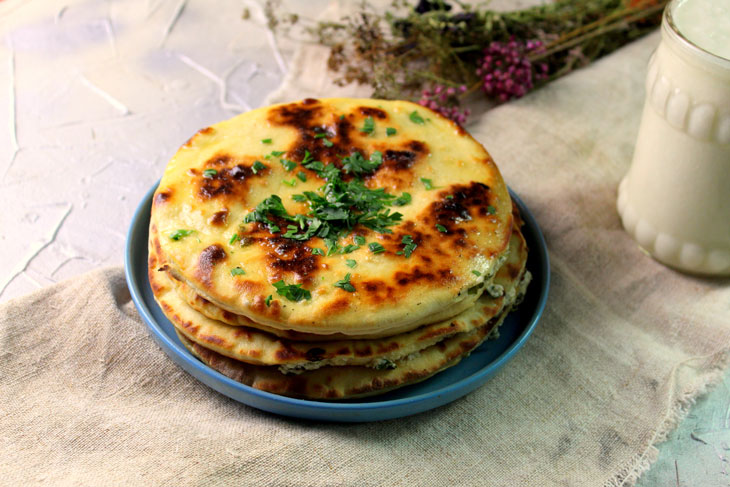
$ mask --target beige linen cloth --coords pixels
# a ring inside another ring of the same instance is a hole
[[[730,346],[730,291],[728,280],[695,278],[672,271],[643,254],[622,229],[615,209],[616,187],[630,163],[642,105],[646,61],[659,39],[654,34],[528,96],[485,113],[470,130],[491,152],[509,184],[533,211],[546,236],[553,270],[549,302],[542,320],[520,353],[483,387],[448,405],[416,416],[371,424],[329,424],[280,417],[249,408],[211,390],[181,370],[158,348],[134,309],[120,268],[102,269],[0,306],[0,485],[109,485],[404,486],[425,485],[550,486],[629,486],[656,456],[655,444],[663,439],[697,396],[722,376]],[[332,88],[318,47],[306,46],[277,100],[358,92],[357,88]]]

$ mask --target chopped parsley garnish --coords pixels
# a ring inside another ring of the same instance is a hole
[[[324,255],[324,251],[318,248],[313,248],[312,247],[311,252],[313,255],[318,255],[322,256]]]
[[[476,276],[478,277],[481,276],[481,272],[476,270],[472,270],[471,272]]]
[[[426,190],[430,190],[434,189],[433,183],[432,180],[427,178],[421,177],[420,180],[423,183]]]
[[[372,116],[368,116],[365,120],[363,126],[361,130],[362,133],[372,134],[374,131],[375,127],[374,120]]]
[[[342,289],[348,292],[355,292],[355,288],[354,287],[350,282],[351,274],[347,273],[343,279],[335,283],[334,286]]]
[[[406,245],[403,250],[395,253],[398,255],[403,255],[407,258],[409,258],[414,250],[417,248],[417,244],[415,244],[411,235],[405,235],[401,242]]]
[[[265,158],[268,159],[272,158],[273,157],[279,157],[285,154],[287,152],[283,151],[272,151],[271,153],[266,155]]]
[[[260,141],[264,144],[270,144],[272,143],[272,139],[270,138],[265,138],[267,139],[263,139]]]
[[[349,244],[342,248],[340,252],[343,254],[345,254],[350,253],[360,248],[359,245]]]
[[[339,118],[340,120],[344,120],[345,116],[344,114],[340,115]]]
[[[239,238],[239,235],[236,233],[234,233],[231,237],[229,241],[230,246],[231,245],[236,242]]]
[[[412,199],[410,193],[404,192],[402,195],[394,200],[393,205],[398,206],[403,206],[410,203]]]
[[[281,202],[280,196],[273,195],[263,201],[244,218],[246,223],[258,222],[267,226],[271,232],[278,232],[282,222],[273,219],[285,220],[287,224],[298,225],[298,230],[287,231],[285,237],[302,241],[318,236],[326,241],[329,256],[336,252],[338,239],[347,236],[358,224],[380,233],[391,233],[390,227],[401,221],[402,213],[392,212],[389,207],[398,199],[393,195],[386,193],[384,188],[371,189],[366,186],[360,176],[370,173],[382,163],[382,153],[374,151],[368,161],[358,152],[354,152],[349,156],[342,158],[342,170],[335,165],[313,160],[309,152],[305,153],[306,163],[301,164],[327,182],[316,191],[308,191],[292,196],[295,201],[309,204],[309,211],[305,214],[290,215]],[[347,181],[343,180],[344,174],[351,174],[355,177]],[[283,181],[290,185],[297,180]]]
[[[411,121],[417,124],[421,124],[421,125],[425,123],[425,121],[418,112],[414,110],[414,111],[410,113],[409,117]]]
[[[323,144],[327,147],[332,147],[333,143],[326,137],[331,137],[331,134],[325,131],[321,131],[316,133],[315,132],[314,139],[323,139]],[[314,129],[317,130],[324,130],[322,129]],[[303,163],[306,161],[302,161]]]
[[[245,271],[240,267],[238,266],[231,269],[230,272],[232,276],[244,275],[245,273]]]
[[[281,159],[281,163],[287,171],[291,171],[297,167],[297,162],[286,159]]]
[[[262,163],[262,162],[258,160],[254,162],[252,166],[252,170],[253,174],[257,174],[258,172],[262,170],[267,169],[267,166]]]
[[[496,209],[494,206],[490,205],[488,206],[487,207],[487,213],[491,215],[495,214],[496,213]]]
[[[375,254],[377,254],[385,252],[385,248],[379,243],[375,242],[371,242],[368,246],[371,252]]]
[[[357,235],[355,236],[354,237],[354,242],[358,245],[363,245],[366,243],[366,239],[363,236]]]
[[[317,173],[319,176],[324,177],[322,174],[326,167],[325,164],[320,161],[310,161],[312,162],[303,163],[304,167],[313,171]]]
[[[450,200],[454,198],[454,196],[452,195],[447,195],[445,198]]]
[[[302,165],[308,164],[309,162],[313,161],[313,157],[309,151],[307,150],[305,150],[304,158],[301,160]]]
[[[297,181],[294,179],[290,179],[292,180],[282,180],[283,183],[291,187],[293,187],[297,185]]]
[[[440,224],[436,224],[435,226],[438,231],[443,233],[447,233],[448,231],[446,227]]]
[[[212,178],[218,174],[218,171],[215,169],[207,169],[203,171],[203,177],[207,179],[211,179]]]
[[[293,220],[283,205],[281,198],[277,195],[272,195],[259,203],[254,211],[246,215],[244,219],[244,223],[260,222],[266,224],[271,232],[279,232],[279,227],[266,215],[271,215],[284,219]],[[273,229],[275,226],[276,230]]]
[[[369,160],[364,159],[364,158],[360,152],[355,151],[349,156],[342,158],[343,168],[346,172],[351,174],[360,175],[373,172],[376,169],[382,164],[382,153],[378,151],[374,151],[371,155]]]
[[[301,171],[299,172],[298,172],[296,176],[300,181],[305,182],[307,181],[307,177],[305,172]]]
[[[269,307],[273,297],[274,296],[270,295],[265,299],[265,303],[267,307]]]
[[[392,127],[388,127],[387,129],[386,127],[386,132],[387,136],[392,136],[396,135],[397,131],[396,129]]]
[[[287,232],[283,235],[282,236],[286,238],[292,238],[293,235],[299,230],[298,226],[294,225],[287,225]]]
[[[178,241],[185,237],[186,237],[194,233],[194,230],[178,229],[170,235],[170,239],[176,241]]]
[[[327,238],[326,240],[325,238],[325,244],[327,248],[327,252],[326,255],[329,256],[335,254],[336,254],[339,249],[339,247],[336,240]]]
[[[345,262],[348,267],[352,268],[356,267],[357,263],[355,260],[351,259],[347,259],[346,262]]]
[[[303,299],[311,300],[311,292],[302,288],[302,284],[295,284],[287,285],[284,280],[280,280],[272,284],[277,289],[277,293],[291,301],[296,302],[300,301]]]

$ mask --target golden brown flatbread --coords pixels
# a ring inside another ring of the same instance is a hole
[[[378,368],[392,363],[459,333],[464,333],[485,326],[505,308],[511,306],[524,291],[530,278],[525,272],[528,248],[518,227],[512,231],[508,261],[500,268],[489,292],[483,293],[475,305],[455,317],[445,321],[423,326],[411,331],[387,337],[355,340],[349,338],[325,341],[298,341],[279,337],[259,329],[257,324],[249,321],[246,326],[232,326],[214,318],[225,314],[209,302],[203,307],[203,313],[189,305],[180,294],[175,280],[159,269],[155,249],[150,247],[150,280],[155,298],[176,328],[190,340],[230,358],[257,365],[278,365],[283,373],[299,372],[330,365],[354,365]]]
[[[457,364],[490,336],[491,331],[500,325],[510,310],[506,309],[491,326],[487,326],[454,336],[413,355],[395,362],[395,367],[378,370],[373,368],[352,366],[328,366],[294,375],[281,373],[276,367],[251,365],[225,356],[191,341],[178,331],[178,337],[190,352],[211,368],[234,380],[251,387],[264,391],[276,394],[312,400],[339,400],[365,397],[380,394],[425,380],[437,373]]]
[[[219,308],[275,329],[320,335],[338,334],[357,337],[393,335],[450,318],[475,305],[485,282],[489,283],[504,260],[512,228],[511,200],[498,169],[485,149],[460,127],[436,113],[410,102],[343,98],[310,100],[256,109],[202,130],[187,142],[169,162],[153,200],[150,230],[151,245],[171,274]]]

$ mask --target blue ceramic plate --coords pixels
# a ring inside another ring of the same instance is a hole
[[[155,301],[147,280],[147,244],[151,202],[156,185],[148,192],[135,213],[128,234],[125,258],[126,279],[134,302],[140,314],[150,329],[153,337],[166,353],[183,369],[211,388],[247,405],[266,411],[287,416],[328,421],[357,422],[384,420],[420,413],[456,400],[486,382],[517,353],[534,329],[544,309],[548,293],[550,271],[547,250],[543,237],[532,214],[515,194],[510,194],[518,206],[525,222],[523,232],[530,250],[527,266],[533,275],[533,280],[521,305],[507,317],[500,329],[500,338],[484,343],[457,365],[446,370],[423,382],[370,398],[339,402],[327,402],[296,399],[264,392],[234,381],[201,363],[178,340],[173,326],[164,315]]]

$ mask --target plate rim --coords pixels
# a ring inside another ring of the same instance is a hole
[[[145,194],[135,211],[128,229],[124,257],[125,278],[135,307],[156,341],[173,361],[208,387],[237,401],[259,409],[288,416],[335,421],[366,421],[397,418],[425,411],[448,403],[469,393],[486,381],[514,356],[532,334],[545,309],[549,292],[551,270],[547,248],[543,234],[535,218],[518,195],[508,188],[510,196],[517,204],[524,222],[529,226],[538,245],[536,250],[541,258],[540,294],[529,322],[517,338],[495,359],[471,374],[434,391],[424,392],[403,398],[366,402],[330,402],[295,398],[279,395],[253,388],[230,378],[204,364],[171,338],[152,315],[134,275],[133,267],[136,236],[140,232],[139,221],[150,211],[153,195],[159,184],[159,179]],[[197,374],[207,375],[211,379],[217,380],[227,387],[252,396],[258,402],[277,403],[286,408],[293,408],[300,412],[280,411],[243,401],[215,387]],[[341,413],[359,413],[378,412],[385,410],[401,410],[400,413],[381,415],[373,419],[340,417]],[[401,411],[407,406],[444,397],[448,397],[425,408],[411,411]],[[323,413],[330,414],[337,412],[339,416],[321,417]],[[145,227],[144,234],[150,231]]]

